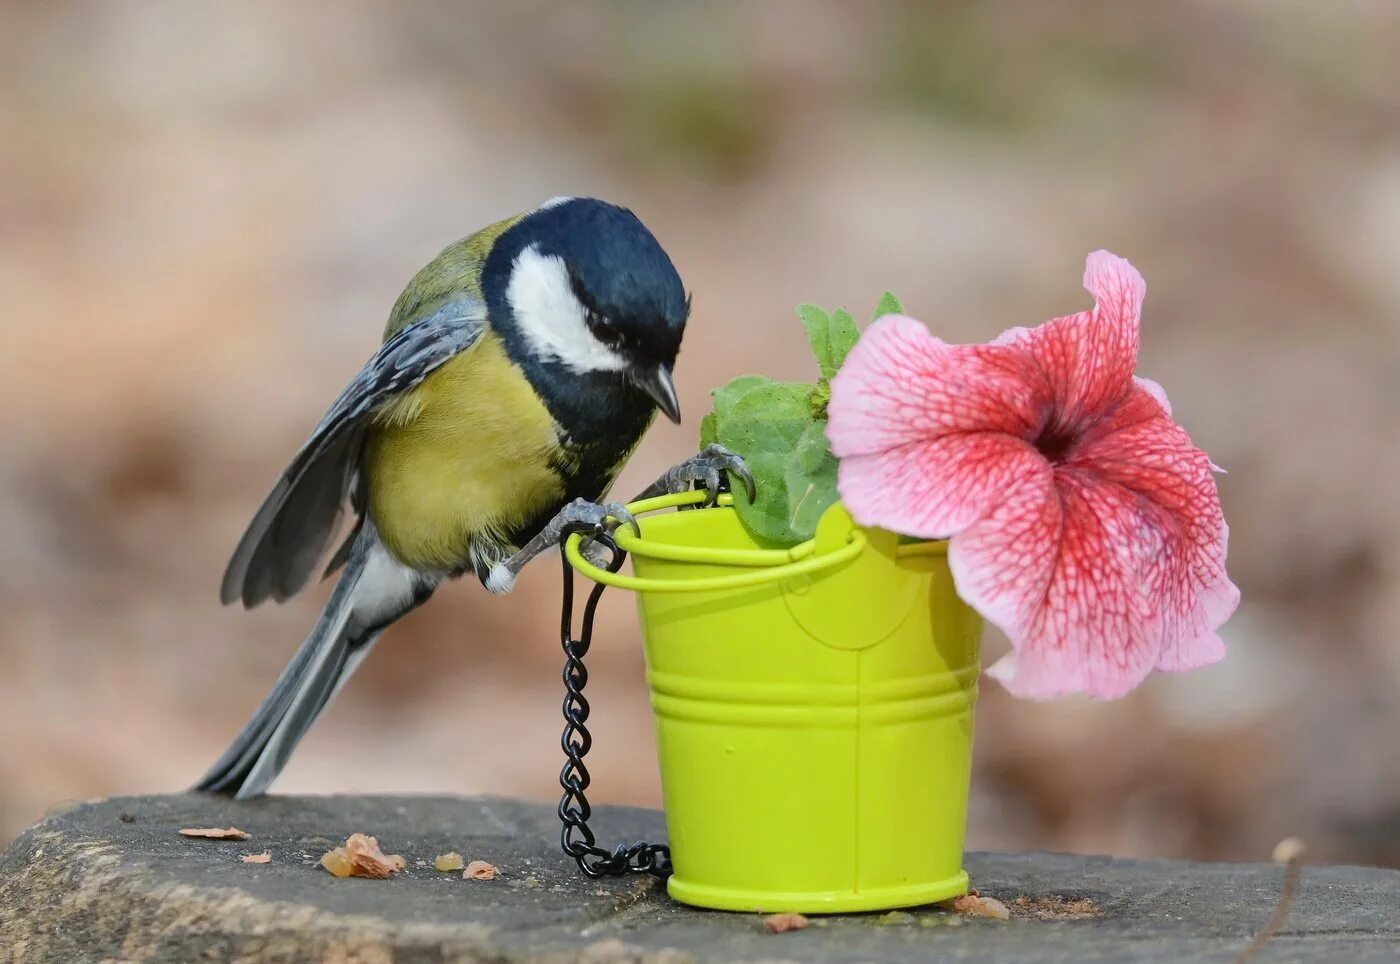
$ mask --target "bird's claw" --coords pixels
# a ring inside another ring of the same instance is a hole
[[[564,506],[534,538],[508,558],[492,566],[482,579],[488,591],[499,594],[510,591],[523,567],[547,549],[562,545],[571,533],[581,533],[580,549],[589,562],[600,568],[609,568],[618,555],[611,537],[620,525],[629,525],[637,536],[641,536],[640,524],[623,503],[611,502],[599,504],[578,498]],[[609,537],[606,543],[595,543],[601,537]]]
[[[593,540],[603,535],[611,536],[621,525],[628,525],[637,537],[641,536],[640,524],[632,512],[621,502],[592,503],[582,499],[577,499],[564,508],[563,520],[568,527],[591,527],[591,532],[585,531],[582,546],[586,550],[592,546]]]
[[[580,541],[580,551],[589,564],[598,569],[609,569],[616,551],[587,538]]]
[[[755,482],[743,458],[716,442],[705,447],[700,453],[668,471],[661,481],[666,493],[671,494],[687,491],[698,484],[703,486],[706,496],[703,506],[715,506],[720,494],[729,487],[726,473],[731,473],[743,481],[748,499],[752,503],[756,496]]]

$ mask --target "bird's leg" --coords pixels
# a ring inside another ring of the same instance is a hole
[[[592,527],[597,533],[611,533],[620,525],[629,525],[640,537],[640,525],[623,503],[611,502],[597,504],[577,499],[567,505],[528,543],[514,554],[491,568],[485,584],[489,591],[499,594],[509,592],[523,567],[546,550],[558,545],[571,530],[583,526]],[[725,472],[732,472],[743,481],[750,501],[756,496],[755,483],[742,458],[717,444],[711,444],[699,454],[668,470],[636,498],[640,499],[687,491],[697,483],[702,483],[707,494],[705,505],[712,505],[726,486]],[[582,546],[585,556],[596,565],[602,565],[607,560],[600,559],[588,537]]]
[[[612,502],[597,504],[581,499],[576,499],[564,507],[530,542],[508,558],[492,567],[485,583],[487,589],[493,593],[503,594],[511,590],[517,577],[526,564],[545,551],[559,544],[571,531],[581,527],[593,527],[594,534],[611,533],[620,525],[629,525],[639,537],[640,528],[635,517],[622,503]],[[595,561],[586,542],[584,548],[591,561]]]
[[[742,458],[717,443],[706,446],[700,453],[668,470],[633,501],[665,494],[673,494],[688,491],[698,483],[702,484],[707,495],[704,505],[714,505],[721,491],[728,487],[725,472],[732,472],[743,481],[750,503],[754,500],[756,493],[755,482]]]

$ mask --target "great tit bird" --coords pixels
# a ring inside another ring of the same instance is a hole
[[[556,198],[530,212],[498,222],[446,248],[411,280],[392,308],[382,344],[317,425],[252,520],[227,566],[221,601],[253,607],[270,598],[281,602],[304,588],[336,532],[348,502],[358,520],[325,572],[344,571],[315,627],[239,736],[197,785],[199,789],[250,797],[263,793],[285,765],[299,739],[367,654],[383,629],[428,599],[441,582],[470,570],[493,593],[509,591],[522,567],[577,523],[605,527],[634,521],[619,503],[598,504],[659,410],[675,423],[681,419],[672,373],[690,308],[680,277],[660,243],[631,211],[596,199]],[[669,471],[649,491],[674,491],[699,481],[716,493],[722,471],[743,468],[730,453],[714,448]]]

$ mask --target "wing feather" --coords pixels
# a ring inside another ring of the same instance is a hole
[[[365,431],[374,413],[400,396],[448,360],[476,343],[487,325],[485,303],[472,296],[458,296],[420,320],[403,328],[387,340],[336,400],[278,480],[249,525],[230,560],[222,581],[221,598],[226,605],[240,599],[250,608],[270,598],[280,602],[304,588],[344,515],[344,506],[359,467]]]

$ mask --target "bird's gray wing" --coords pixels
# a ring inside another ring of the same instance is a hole
[[[221,587],[221,599],[226,605],[240,599],[249,608],[271,597],[280,603],[304,587],[339,525],[345,503],[358,471],[365,431],[374,412],[478,340],[487,327],[485,304],[476,297],[462,296],[449,301],[433,313],[409,325],[387,340],[337,399],[284,472],[249,525],[228,564]]]

